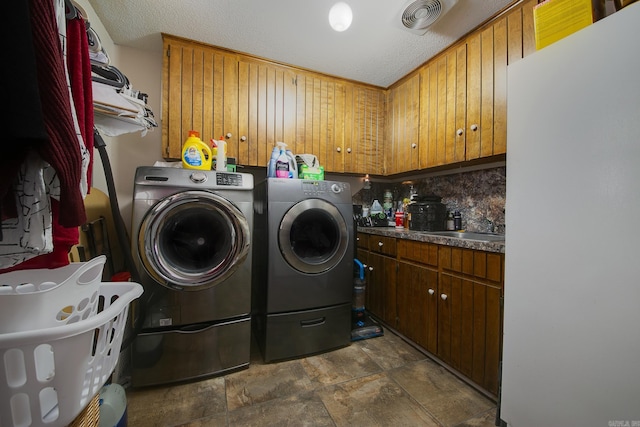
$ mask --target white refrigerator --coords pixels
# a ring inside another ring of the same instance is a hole
[[[508,122],[503,365],[499,414],[502,421],[513,427],[566,426],[640,426],[640,2],[634,3],[508,67]]]

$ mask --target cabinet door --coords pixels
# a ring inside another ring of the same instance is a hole
[[[447,78],[446,83],[446,90],[447,96],[446,100],[445,141],[444,160],[446,164],[461,162],[465,160],[465,155],[466,143],[464,130],[466,125],[466,94],[467,90],[466,83],[467,70],[466,51],[466,43],[451,49],[446,55]]]
[[[385,174],[394,174],[419,169],[419,138],[420,116],[420,73],[415,73],[414,75],[399,85],[389,90],[387,100],[387,136],[386,144],[390,144],[391,149],[386,151],[384,158]]]
[[[503,257],[499,254],[448,247],[440,247],[439,253],[442,271],[439,278],[438,325],[438,357],[492,393],[497,393],[498,368],[500,359],[501,333],[502,327],[501,288]]]
[[[190,129],[198,131],[202,140],[207,141],[212,138],[218,139],[222,135],[229,133],[233,136],[228,139],[227,156],[236,158],[238,154],[237,134],[238,124],[238,62],[235,55],[209,47],[165,37],[164,42],[165,55],[163,69],[163,157],[167,159],[180,159],[182,145]]]
[[[344,146],[344,171],[350,173],[367,174],[384,174],[384,165],[382,160],[384,155],[385,99],[383,90],[349,83],[345,83]]]
[[[397,279],[397,296],[398,330],[433,354],[437,354],[437,314],[438,292],[438,245],[422,242],[401,239],[397,239],[398,274]]]
[[[442,140],[444,129],[438,129],[438,115],[440,98],[438,96],[438,61],[433,61],[421,68],[420,73],[420,113],[419,136],[419,165],[421,169],[432,167],[439,165],[438,152],[438,142]],[[444,145],[440,148],[443,149]]]
[[[278,67],[267,63],[241,58],[239,62],[238,83],[239,98],[238,102],[239,132],[238,144],[239,150],[238,164],[253,166],[267,166],[273,147],[277,141],[285,142],[291,150],[295,153],[296,105],[296,74],[285,67]]]
[[[396,282],[397,274],[396,259],[372,253],[368,253],[368,257],[369,273],[367,287],[369,291],[367,294],[368,298],[367,302],[369,311],[381,319],[392,327],[396,327],[397,310],[396,305]]]
[[[345,85],[339,80],[310,73],[297,73],[296,139],[295,153],[302,154],[313,154],[317,156],[319,162],[327,172],[344,172],[344,137],[345,107],[346,103],[345,94]]]
[[[506,16],[499,19],[492,25],[471,35],[467,40],[467,117],[465,130],[466,134],[466,161],[506,153],[506,80],[507,58],[507,31]]]
[[[463,126],[466,116],[466,46],[462,45],[451,49],[438,57],[420,71],[420,126],[419,135],[420,143],[419,166],[425,168],[457,163],[465,160],[465,141],[464,133],[459,134],[458,129]]]
[[[397,295],[397,329],[403,334],[433,354],[437,354],[437,331],[438,271],[433,269],[404,262],[398,262],[398,270],[396,291]]]

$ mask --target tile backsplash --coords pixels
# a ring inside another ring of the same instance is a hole
[[[501,234],[505,233],[506,166],[502,166],[493,168],[445,175],[427,177],[411,180],[414,189],[419,196],[426,195],[436,195],[442,197],[442,201],[450,211],[460,210],[462,217],[462,225],[464,230],[480,232],[494,231]],[[382,204],[385,190],[392,190],[394,202],[409,197],[411,184],[406,181],[402,183],[388,183],[371,181],[371,189],[362,189],[353,196],[353,203],[365,206],[370,206],[373,200],[378,199]]]

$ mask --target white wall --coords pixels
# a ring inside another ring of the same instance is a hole
[[[130,228],[133,184],[133,180],[136,167],[143,165],[151,165],[156,161],[162,160],[161,155],[161,95],[162,57],[160,52],[149,52],[116,45],[98,18],[88,0],[76,0],[77,4],[84,9],[88,16],[89,22],[98,35],[110,58],[110,63],[126,75],[134,89],[149,95],[148,104],[154,114],[158,127],[150,131],[143,137],[141,132],[123,135],[116,137],[103,137],[107,147],[107,151],[113,174],[118,202],[126,225]],[[107,193],[106,180],[99,153],[96,148],[94,155],[93,186]]]

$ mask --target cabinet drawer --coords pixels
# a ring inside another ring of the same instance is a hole
[[[397,252],[399,260],[405,260],[414,262],[434,267],[438,267],[438,245],[429,243],[407,240],[398,240],[397,245]]]
[[[445,270],[472,277],[481,281],[495,282],[494,284],[501,284],[503,276],[503,254],[453,247],[440,246],[438,253],[440,267]]]
[[[187,326],[176,330],[140,333],[133,343],[133,353],[132,382],[133,386],[146,386],[197,378],[248,365],[250,361],[251,321],[249,318],[217,324],[208,324]]]
[[[357,242],[357,247],[363,249],[368,250],[368,247],[369,235],[364,233],[357,233],[356,244]]]
[[[331,349],[349,345],[351,338],[351,303],[333,307],[307,310],[289,313],[269,314],[266,319],[266,333],[264,351],[263,355],[266,362],[311,354]]]
[[[370,235],[368,241],[368,246],[370,251],[373,252],[389,256],[396,256],[397,249],[396,248],[396,239],[392,237],[379,236],[375,235]]]

